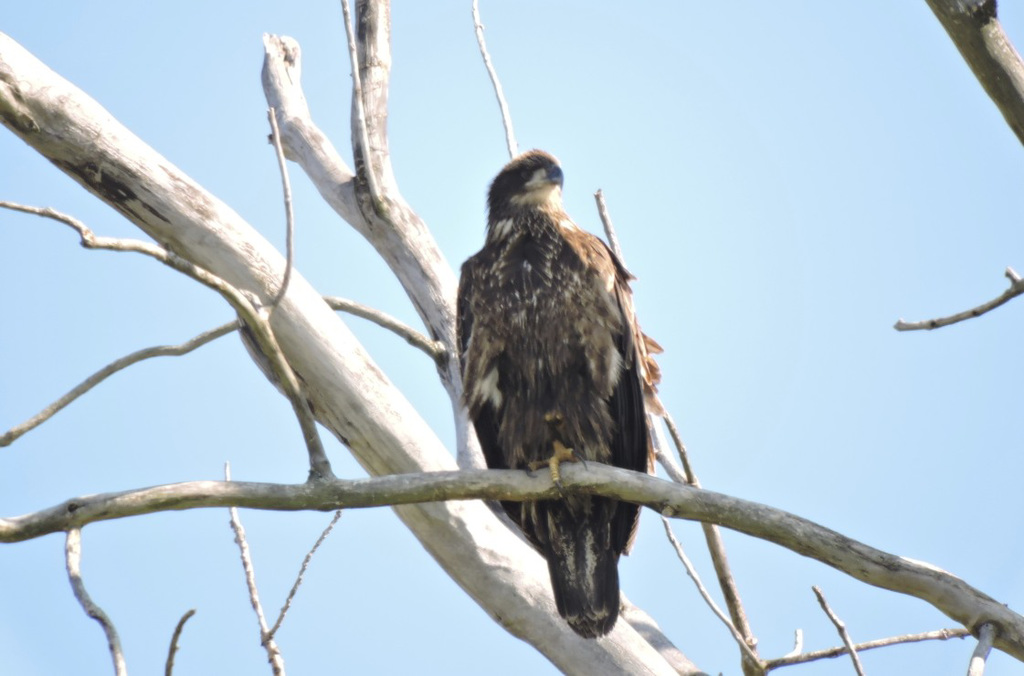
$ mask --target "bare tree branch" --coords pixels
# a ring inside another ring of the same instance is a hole
[[[367,157],[370,151],[370,144],[367,119],[364,100],[357,43],[347,0],[341,0],[345,28],[352,72],[353,88],[353,134],[355,138],[354,146],[357,175],[365,180],[369,191],[370,202],[375,213],[380,215],[386,209],[378,183],[377,172],[371,167],[367,167],[368,162]],[[361,152],[364,156],[363,170],[360,171],[359,156]],[[364,217],[370,218],[364,213]]]
[[[141,253],[155,259],[218,292],[243,319],[277,380],[292,406],[303,434],[310,461],[312,478],[329,478],[334,477],[311,412],[297,377],[284,355],[267,320],[245,294],[222,278],[160,246],[137,240],[111,238],[96,236],[90,228],[77,219],[49,208],[26,207],[7,203],[8,208],[35,214],[66,224],[78,232],[82,245],[88,249]]]
[[[717,526],[712,523],[701,522],[701,525],[716,574],[733,625],[744,638],[744,644],[756,655],[757,639],[753,633],[728,561],[725,545]],[[686,447],[672,417],[662,405],[661,417],[670,433],[683,466],[686,483],[697,488],[701,486],[690,461]],[[755,670],[745,659],[743,663],[744,673],[749,674]],[[662,435],[660,429],[655,428],[655,438],[660,441]],[[741,651],[745,658],[747,652]]]
[[[58,412],[112,375],[140,361],[161,356],[182,356],[237,329],[239,325],[238,320],[233,320],[202,333],[187,341],[176,345],[155,346],[136,351],[105,366],[31,418],[15,426],[0,436],[0,447],[7,446],[29,431],[45,422]],[[407,325],[373,308],[341,297],[328,296],[323,299],[333,308],[368,320],[395,333],[436,361],[445,358],[444,344],[430,340]],[[36,208],[0,201],[0,206],[34,214]]]
[[[805,519],[768,506],[596,463],[571,463],[561,469],[563,489],[625,500],[646,506],[668,517],[710,522],[775,543],[826,564],[868,584],[920,598],[973,631],[988,621],[1000,627],[994,646],[1024,661],[1024,617],[955,576],[930,564],[883,552]],[[0,542],[16,542],[98,521],[168,510],[231,506],[279,510],[329,510],[445,500],[447,505],[472,504],[449,501],[472,500],[532,500],[557,498],[559,492],[546,472],[534,475],[512,470],[464,470],[380,477],[349,481],[338,480],[290,485],[235,482],[200,481],[76,498],[56,506],[23,516],[0,519]],[[613,642],[618,625],[611,636],[599,643]],[[573,634],[566,632],[560,637],[568,643]],[[532,565],[527,556],[518,565]],[[561,626],[552,621],[551,632]]]
[[[386,152],[386,97],[390,56],[387,52],[386,18],[382,29],[379,20],[370,24],[367,41],[375,44],[372,56],[372,90],[378,93],[363,110],[379,110],[367,120],[370,130],[379,129],[380,137],[370,145],[376,150],[380,144],[381,187],[384,191],[389,221],[376,218],[372,222],[364,216],[357,198],[355,175],[326,136],[313,122],[301,85],[301,50],[293,38],[264,35],[265,58],[262,77],[266,100],[277,112],[286,157],[297,162],[329,205],[378,251],[402,285],[428,329],[430,338],[444,345],[448,357],[438,372],[451,400],[455,422],[458,464],[464,467],[484,467],[482,456],[467,414],[461,403],[461,383],[456,356],[454,302],[457,285],[456,279],[425,224],[402,199],[394,179]],[[367,80],[364,76],[360,81],[365,90]]]
[[[755,653],[747,643],[746,639],[736,628],[725,614],[714,601],[700,579],[699,575],[672,531],[669,521],[666,517],[662,516],[662,521],[665,532],[678,557],[696,586],[701,596],[712,611],[725,625],[745,655],[758,669],[763,670],[759,656]]]
[[[997,0],[927,0],[928,4],[987,93],[1002,113],[1007,122],[1020,141],[1024,144],[1024,63],[1007,36],[997,18]]]
[[[411,345],[421,350],[430,356],[437,362],[444,360],[448,356],[444,344],[439,341],[433,341],[409,326],[380,311],[365,305],[346,299],[335,296],[325,296],[324,299],[332,309],[348,313],[370,321],[398,335]]]
[[[93,374],[31,418],[15,426],[0,436],[0,447],[8,446],[20,437],[49,419],[62,409],[112,375],[140,361],[154,357],[167,356],[182,356],[214,340],[235,330],[239,321],[234,320],[204,332],[181,344],[150,347],[132,353],[112,362]]]
[[[702,528],[719,584],[731,618],[729,625],[742,636],[741,656],[744,673],[749,675],[759,673],[761,660],[756,651],[757,641],[752,632],[733,577],[729,566],[724,544],[717,526],[709,523],[700,523]],[[653,416],[648,414],[655,457],[664,468],[671,479],[676,483],[700,486],[692,472],[687,476],[665,450],[666,444],[661,426],[653,424]],[[674,439],[682,457],[687,460],[685,448],[676,430]],[[672,421],[662,406],[662,416],[669,425]],[[674,538],[669,534],[670,539],[675,547]],[[750,655],[755,656],[751,662]]]
[[[75,596],[88,616],[96,620],[101,626],[106,636],[116,676],[127,676],[126,665],[118,633],[110,618],[98,605],[93,602],[86,589],[81,576],[81,532],[79,528],[74,527],[67,529],[65,549],[66,566],[70,582]]]
[[[864,671],[858,654],[846,628],[845,623],[836,615],[827,602],[820,587],[814,585],[812,588],[823,610],[832,622],[836,628],[852,660],[856,673],[860,676],[864,676]]]
[[[990,623],[984,623],[979,630],[979,640],[970,660],[967,676],[983,676],[987,659],[993,645],[997,632],[996,627]]]
[[[672,417],[666,411],[661,417],[665,422],[675,446],[687,478],[687,483],[699,488],[701,487],[700,483],[695,473],[689,458],[686,446]]]
[[[930,330],[943,327],[980,316],[1004,304],[1010,300],[1024,293],[1024,281],[1011,267],[1007,267],[1004,274],[1010,281],[1010,287],[998,297],[969,310],[945,317],[915,322],[905,322],[902,318],[893,326],[897,331]]]
[[[353,156],[356,169],[355,196],[363,222],[361,230],[389,264],[427,325],[431,338],[444,342],[449,359],[438,372],[450,395],[455,419],[458,465],[465,468],[486,466],[461,398],[462,387],[455,333],[454,299],[457,286],[455,278],[424,222],[411,208],[401,194],[391,165],[387,124],[391,58],[390,49],[390,3],[385,0],[357,0],[355,22],[357,30],[347,27],[353,70]],[[390,242],[382,238],[382,233],[394,235]]]
[[[269,663],[275,676],[284,676],[286,672],[283,657],[269,629],[260,599],[255,577],[254,567],[244,528],[240,520],[237,507],[229,507],[230,524],[235,536],[235,541],[239,548],[247,589],[252,607],[256,615],[260,631],[260,642],[267,653]],[[225,478],[226,482],[231,482],[230,463],[225,463]]]
[[[310,550],[305,556],[295,581],[292,586],[273,626],[267,633],[267,640],[273,639],[281,625],[290,608],[292,602],[297,592],[303,581],[304,575],[312,559],[316,552],[330,534],[342,515],[342,510],[337,510],[334,515],[331,521],[318,538]]]
[[[276,113],[272,107],[268,111],[268,117],[272,130],[271,139],[275,152],[282,181],[282,187],[286,218],[286,266],[280,289],[269,304],[270,309],[276,307],[284,296],[289,285],[294,264],[294,216],[291,189],[283,148],[281,142]]]
[[[480,18],[478,0],[472,0],[472,12],[475,33],[482,59],[494,89],[499,106],[506,137],[507,148],[510,159],[519,154],[518,147],[513,128],[510,114],[499,78],[491,61],[484,36],[484,27]]]
[[[654,452],[655,459],[662,467],[672,481],[682,484],[689,484],[688,478],[683,471],[670,454],[666,451],[667,445],[662,428],[654,423],[654,416],[648,413],[649,428],[651,433],[652,448]]]
[[[892,637],[857,644],[853,647],[859,652],[906,643],[919,642],[929,640],[948,640],[952,638],[963,638],[971,634],[967,629],[945,629],[915,634]],[[800,652],[802,645],[802,633],[798,633],[798,647],[795,652],[779,658],[764,661],[767,672],[785,666],[843,656],[849,652],[847,648],[843,646],[805,653]]]
[[[702,671],[673,644],[668,640],[655,620],[647,613],[630,602],[626,596],[621,594],[620,621],[624,620],[638,632],[678,674],[693,674],[697,676],[706,676],[705,672]]]
[[[173,676],[174,659],[179,647],[178,645],[185,623],[196,613],[196,609],[190,609],[180,618],[173,632],[165,665],[165,676]]]
[[[627,268],[620,244],[615,230],[609,214],[602,190],[598,189],[594,194],[600,219],[602,222],[609,246],[616,257],[623,266]]]

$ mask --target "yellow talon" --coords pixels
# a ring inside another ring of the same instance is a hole
[[[559,466],[562,462],[578,460],[573,450],[569,448],[556,439],[553,443],[554,451],[550,459],[534,461],[529,464],[530,471],[535,470],[545,465],[549,466],[552,479],[556,486],[561,490],[561,483]]]

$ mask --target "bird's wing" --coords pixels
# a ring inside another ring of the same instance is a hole
[[[464,386],[469,387],[466,382],[466,374],[470,367],[468,363],[470,341],[472,340],[474,320],[474,307],[478,286],[477,282],[479,263],[474,256],[466,261],[463,266],[459,284],[457,300],[457,338],[460,351],[459,357]],[[488,468],[508,468],[508,464],[498,444],[498,417],[490,401],[482,401],[472,392],[466,391],[463,397],[468,406]]]
[[[598,280],[612,293],[622,318],[622,331],[617,337],[617,347],[622,360],[622,371],[609,399],[609,408],[615,424],[610,444],[612,465],[640,472],[649,472],[652,467],[650,437],[645,400],[656,402],[655,389],[660,374],[650,352],[655,350],[660,351],[660,347],[641,332],[635,315],[629,281],[632,277],[610,249],[599,237],[581,231],[576,239],[575,245],[596,275]],[[612,537],[614,550],[627,553],[635,534],[640,507],[627,503],[619,503],[613,518]],[[661,408],[651,408],[655,413]]]

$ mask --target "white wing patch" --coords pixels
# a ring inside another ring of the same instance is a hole
[[[503,400],[503,396],[499,388],[499,374],[496,367],[492,367],[478,383],[478,388],[481,394],[496,408],[500,407]]]

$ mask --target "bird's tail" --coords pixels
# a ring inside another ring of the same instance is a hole
[[[556,604],[559,613],[576,633],[586,638],[593,638],[607,634],[613,628],[619,613],[620,598],[617,566],[619,555],[611,546],[610,525],[607,519],[598,518],[601,510],[586,509],[584,515],[572,509],[563,501],[551,501],[547,513],[548,538],[546,555]]]

